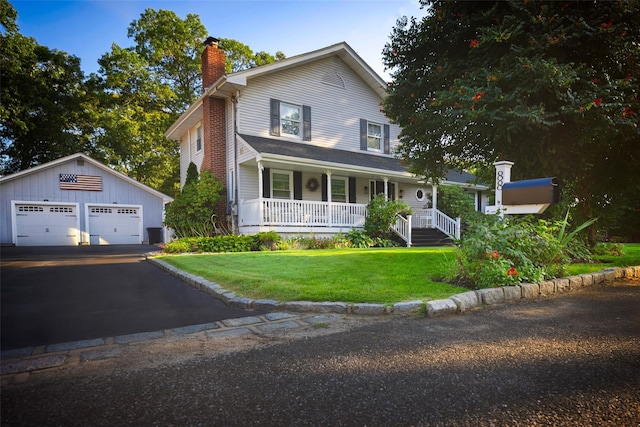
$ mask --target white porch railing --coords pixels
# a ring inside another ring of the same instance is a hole
[[[395,223],[391,227],[393,231],[407,243],[407,247],[411,247],[412,243],[411,229],[412,227],[412,215],[407,215],[406,218],[399,214],[397,214]]]
[[[241,201],[240,226],[285,226],[308,227],[363,227],[367,212],[367,205],[362,204],[317,202],[297,200],[269,199],[254,199]]]
[[[363,228],[367,214],[367,205],[363,204],[318,202],[297,200],[269,199],[254,199],[241,201],[239,223],[241,227],[248,226],[310,227]],[[460,218],[453,219],[436,209],[414,209],[413,214],[404,218],[399,215],[392,229],[411,246],[411,228],[435,228],[450,236],[460,239]]]

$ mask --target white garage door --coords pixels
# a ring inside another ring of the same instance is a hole
[[[141,233],[142,227],[142,217],[141,212],[142,208],[138,206],[130,207],[102,206],[89,206],[88,209],[90,244],[95,245],[118,244],[142,244],[142,237]]]
[[[79,239],[78,205],[47,205],[24,203],[15,203],[15,218],[16,246],[39,246],[78,245]]]

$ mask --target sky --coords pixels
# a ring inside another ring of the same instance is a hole
[[[398,18],[405,16],[424,17],[417,0],[254,0],[202,0],[180,1],[140,0],[90,0],[72,1],[50,0],[9,0],[17,12],[17,24],[22,35],[34,37],[39,44],[49,48],[64,51],[81,59],[81,66],[86,75],[98,71],[98,58],[110,51],[113,43],[125,48],[135,44],[126,34],[131,21],[138,19],[146,8],[171,10],[184,20],[189,13],[198,15],[210,35],[219,38],[235,39],[247,45],[255,52],[264,51],[274,54],[280,50],[288,57],[312,51],[343,41],[347,43],[385,80],[389,80],[388,72],[384,68],[381,53]]]

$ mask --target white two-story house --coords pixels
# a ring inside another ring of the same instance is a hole
[[[194,162],[199,169],[209,169],[226,187],[226,198],[218,207],[217,218],[229,228],[242,234],[273,230],[284,235],[309,233],[324,236],[363,227],[369,200],[381,193],[394,200],[400,199],[415,209],[410,223],[398,224],[398,230],[411,245],[410,228],[437,227],[450,234],[457,234],[455,220],[446,218],[437,209],[437,187],[408,172],[406,165],[393,155],[401,129],[382,113],[381,103],[386,93],[386,84],[345,42],[266,65],[230,74],[224,72],[225,56],[214,38],[208,38],[202,56],[203,94],[164,134],[180,143],[181,181],[183,185],[189,163]],[[451,173],[443,184],[464,186],[479,210],[487,203],[482,192],[488,187],[468,183],[474,177],[465,173]]]

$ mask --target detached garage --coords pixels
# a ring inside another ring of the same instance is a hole
[[[134,244],[150,243],[148,229],[156,230],[163,227],[164,208],[171,198],[118,172],[83,154],[80,153],[0,178],[0,243],[27,246]]]

